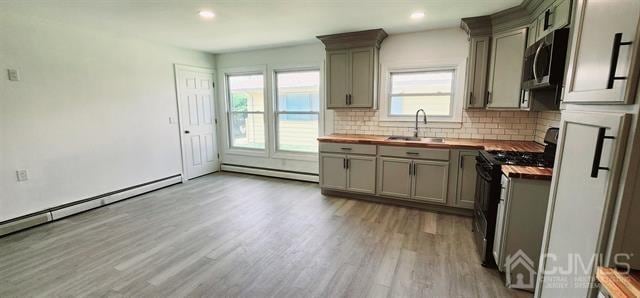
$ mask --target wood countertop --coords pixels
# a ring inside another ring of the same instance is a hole
[[[388,136],[370,135],[359,135],[333,134],[317,138],[319,142],[338,143],[365,144],[416,147],[443,149],[459,149],[492,150],[534,152],[544,152],[544,146],[538,143],[531,141],[482,140],[480,139],[465,139],[445,138],[443,142],[430,142],[425,140],[419,141],[387,140]],[[516,178],[551,180],[552,176],[552,168],[535,167],[527,166],[518,166],[504,165],[502,168],[504,174],[509,177]]]
[[[622,297],[640,297],[640,271],[636,270],[632,270],[629,274],[612,268],[598,267],[596,276],[601,285],[610,296],[615,298]]]

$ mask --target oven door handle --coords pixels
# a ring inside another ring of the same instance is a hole
[[[493,179],[490,175],[486,174],[486,170],[479,164],[476,164],[476,171],[479,176],[484,180],[488,181],[492,181]]]

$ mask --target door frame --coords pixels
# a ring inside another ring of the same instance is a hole
[[[180,147],[181,161],[181,170],[182,168],[181,178],[183,183],[189,180],[186,176],[187,172],[186,163],[187,165],[186,156],[184,151],[185,141],[183,136],[184,126],[182,114],[182,110],[180,101],[182,89],[180,82],[181,78],[179,72],[182,71],[193,71],[209,73],[211,74],[212,82],[216,83],[217,76],[216,75],[215,69],[174,63],[174,76],[176,96],[177,114],[179,131],[178,131]],[[212,91],[212,104],[214,119],[214,130],[215,134],[214,139],[215,142],[214,147],[219,155],[220,154],[219,141],[219,134],[217,122],[218,120],[218,110],[216,102],[216,86],[213,86]],[[214,172],[220,171],[221,160],[219,157],[215,171]]]

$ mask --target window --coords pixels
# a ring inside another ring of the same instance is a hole
[[[264,110],[265,105],[264,88],[264,76],[261,74],[249,74],[245,75],[227,75],[228,93],[229,127],[230,145],[234,147],[252,149],[265,149],[265,133]]]
[[[418,109],[423,109],[430,116],[436,116],[447,117],[452,116],[453,96],[453,85],[455,74],[454,69],[448,69],[444,70],[415,71],[407,72],[390,72],[390,92],[388,113],[390,117],[405,116],[413,116]]]
[[[276,72],[275,76],[276,86],[276,130],[277,150],[299,152],[318,152],[318,147],[317,140],[319,128],[319,110],[320,72],[317,70],[306,70],[304,71],[288,71]]]

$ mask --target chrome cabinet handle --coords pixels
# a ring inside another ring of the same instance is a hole
[[[622,41],[622,33],[616,33],[614,37],[614,41],[613,43],[611,60],[610,64],[610,68],[607,85],[607,89],[612,89],[614,84],[614,80],[626,80],[628,76],[617,77],[615,76],[619,57],[620,46],[631,45],[632,43],[631,41],[625,42]]]
[[[599,128],[597,140],[595,150],[591,173],[591,178],[597,178],[599,170],[605,170],[609,171],[611,169],[607,167],[601,167],[600,165],[602,154],[603,147],[605,139],[616,139],[612,136],[605,136],[606,128],[604,127]]]

